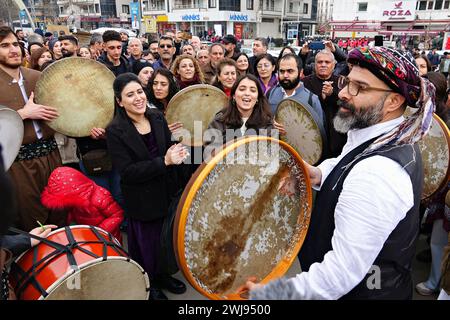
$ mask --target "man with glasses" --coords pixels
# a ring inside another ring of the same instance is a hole
[[[303,79],[304,86],[318,96],[323,110],[325,114],[325,125],[327,137],[327,144],[324,153],[324,159],[336,157],[340,154],[347,140],[347,135],[336,131],[333,125],[333,120],[339,108],[337,104],[339,91],[338,86],[338,76],[334,75],[333,73],[336,63],[335,57],[331,51],[327,49],[325,49],[318,52],[315,57],[315,72]]]
[[[131,72],[131,68],[129,62],[126,57],[122,55],[122,39],[120,34],[116,31],[112,30],[108,30],[102,35],[104,48],[104,52],[98,59],[99,62],[102,63],[112,71],[116,77],[121,74],[128,72]]]
[[[158,44],[158,51],[160,58],[155,62],[153,66],[155,71],[161,68],[170,69],[175,53],[175,47],[173,38],[172,38],[168,36],[162,36],[159,41]]]
[[[351,51],[348,60],[353,66],[349,76],[339,81],[339,110],[334,120],[336,130],[348,134],[348,141],[339,157],[326,160],[317,167],[307,166],[312,184],[318,191],[307,234],[299,255],[302,272],[292,279],[279,279],[265,286],[247,283],[251,298],[260,299],[288,298],[293,299],[411,299],[413,287],[411,268],[419,226],[419,209],[423,180],[423,170],[420,153],[417,143],[429,130],[435,106],[433,97],[435,89],[428,80],[421,77],[412,57],[392,49],[380,47],[358,48]],[[406,106],[417,108],[416,112],[407,118],[403,116]]]

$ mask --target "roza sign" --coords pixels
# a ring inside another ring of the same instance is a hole
[[[384,18],[386,16],[392,18],[405,18],[411,16],[412,14],[410,10],[404,10],[402,7],[403,1],[402,1],[398,3],[394,3],[394,5],[395,9],[391,10],[385,10],[384,9],[383,14]]]

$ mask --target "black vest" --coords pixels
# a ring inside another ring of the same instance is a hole
[[[419,209],[423,180],[423,168],[419,149],[417,145],[406,145],[391,147],[383,147],[371,154],[354,160],[376,139],[372,139],[357,147],[346,155],[341,160],[327,177],[317,195],[311,218],[309,229],[303,245],[299,254],[300,263],[303,271],[308,271],[313,263],[322,262],[326,253],[332,250],[331,241],[335,227],[334,218],[334,213],[345,179],[353,167],[360,161],[375,155],[380,155],[396,161],[406,170],[410,177],[413,186],[414,198],[414,206],[409,210],[404,219],[399,222],[384,244],[374,263],[381,271],[381,288],[370,290],[367,285],[367,280],[373,273],[368,275],[342,299],[412,299],[412,291],[411,266],[415,250],[415,245],[419,229]],[[344,173],[344,167],[348,165],[349,167]]]

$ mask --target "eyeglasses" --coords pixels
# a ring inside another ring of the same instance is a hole
[[[365,85],[361,85],[351,80],[347,77],[343,76],[340,76],[338,80],[338,88],[341,90],[347,86],[348,93],[352,96],[356,96],[362,91],[368,91],[373,90],[371,91],[389,92],[393,92],[393,90],[373,87],[366,87]]]
[[[161,44],[160,43],[159,48],[165,48],[163,47],[169,48],[169,49],[173,47],[172,45],[168,44]]]
[[[268,69],[272,67],[272,65],[270,64],[264,64],[260,65],[257,65],[257,69],[263,69],[263,67],[266,69]]]

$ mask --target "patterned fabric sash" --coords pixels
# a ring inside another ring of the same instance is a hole
[[[56,149],[57,149],[57,143],[53,137],[49,139],[42,139],[35,142],[23,145],[20,148],[19,153],[15,160],[16,161],[30,160],[41,157],[46,156]]]

